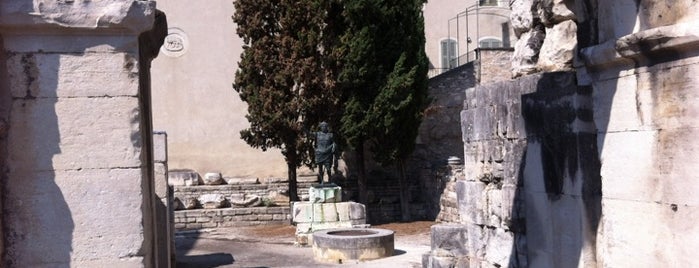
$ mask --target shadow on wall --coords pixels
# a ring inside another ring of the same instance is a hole
[[[7,162],[2,165],[2,188],[3,206],[2,217],[5,250],[3,256],[4,267],[29,267],[50,264],[57,266],[69,266],[71,261],[72,243],[74,223],[63,193],[57,183],[53,160],[54,156],[61,154],[60,143],[60,136],[56,111],[57,95],[57,74],[49,73],[58,70],[60,65],[58,57],[45,57],[39,61],[34,53],[9,53],[1,46],[2,54],[0,97],[1,101],[0,116],[7,119],[9,125],[6,139],[1,140],[2,152],[7,154]],[[63,177],[72,177],[66,173]]]
[[[512,214],[512,224],[510,228],[515,235],[514,242],[510,257],[510,267],[576,267],[583,261],[586,265],[596,263],[595,241],[601,215],[601,189],[600,163],[597,145],[597,135],[592,116],[592,87],[577,87],[575,73],[544,73],[538,81],[534,93],[522,94],[522,114],[527,134],[527,144],[521,160]]]

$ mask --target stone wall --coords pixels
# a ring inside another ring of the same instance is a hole
[[[206,209],[179,211],[175,212],[174,223],[175,228],[179,230],[227,227],[254,226],[260,225],[279,224],[289,224],[291,219],[290,208],[288,207],[264,207],[242,208]]]
[[[148,63],[156,55],[144,48],[159,47],[164,37],[158,38],[157,31],[142,34],[160,23],[164,23],[164,17],[158,17],[154,1],[41,2],[19,0],[0,2],[0,32],[2,39],[0,77],[0,137],[0,151],[4,253],[1,267],[83,266],[87,267],[112,266],[116,263],[123,267],[152,267],[158,265],[154,248],[154,221],[153,169],[150,143],[151,135],[147,101]]]
[[[478,84],[485,84],[498,81],[506,80],[512,75],[508,67],[510,66],[513,54],[513,48],[480,48],[475,50],[478,59],[474,62],[475,66],[475,74]],[[461,88],[467,88],[469,83],[468,81],[462,81]]]
[[[443,73],[429,80],[429,93],[432,101],[425,110],[423,121],[419,129],[415,150],[411,156],[408,170],[419,190],[413,195],[414,203],[424,204],[425,214],[419,219],[440,220],[449,222],[455,219],[455,201],[454,182],[455,176],[460,176],[447,162],[450,157],[463,158],[463,144],[460,123],[460,113],[468,96],[464,95],[464,89],[473,87],[483,81],[493,82],[509,78],[509,72],[505,71],[510,64],[509,60],[512,55],[511,49],[476,49],[478,60],[469,63]]]
[[[596,42],[581,47],[581,65],[578,71],[581,82],[593,87],[594,111],[593,116],[599,133],[597,143],[602,164],[600,172],[603,179],[602,216],[597,237],[597,262],[607,266],[662,266],[693,267],[699,265],[692,248],[699,248],[699,226],[690,223],[699,213],[699,164],[696,160],[699,156],[699,120],[699,84],[696,77],[699,73],[699,32],[696,28],[699,15],[696,11],[699,5],[696,1],[682,0],[669,5],[654,1],[597,2],[597,26],[594,31],[579,33],[586,36],[595,36]]]
[[[439,212],[435,220],[439,222],[450,223],[456,223],[460,222],[460,218],[458,208],[458,198],[456,188],[457,182],[464,179],[463,166],[460,162],[460,158],[458,164],[449,165],[445,172],[441,174],[446,182],[439,199]]]
[[[594,148],[588,146],[595,140],[590,118],[584,116],[590,114],[591,91],[577,86],[574,73],[550,73],[542,75],[527,76],[518,80],[486,84],[466,91],[467,98],[462,115],[465,150],[464,167],[465,179],[456,183],[459,212],[468,242],[464,244],[466,260],[473,265],[512,265],[522,267],[568,267],[592,262],[586,258],[590,250],[584,246],[590,243],[588,230],[597,227],[599,216],[599,165]],[[556,247],[563,243],[567,247]]]
[[[656,1],[517,1],[513,2],[513,25],[520,39],[513,60],[513,73],[517,80],[487,84],[466,91],[462,125],[465,145],[464,160],[465,180],[456,182],[461,224],[435,226],[432,230],[432,251],[423,257],[423,267],[467,266],[472,267],[604,267],[659,266],[693,267],[698,265],[691,250],[699,246],[699,228],[687,221],[697,214],[698,166],[693,160],[699,156],[698,130],[699,90],[695,77],[699,70],[699,40],[697,32],[689,23],[699,21],[699,16],[685,10],[698,7],[696,1],[679,1],[669,5],[658,5]]]

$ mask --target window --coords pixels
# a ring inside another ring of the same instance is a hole
[[[457,45],[456,40],[452,39],[445,39],[440,42],[441,68],[444,69],[450,69],[455,66],[455,63],[451,63],[456,59],[456,53]]]
[[[485,38],[479,41],[479,47],[482,48],[498,48],[502,47],[502,41],[498,40],[500,39],[492,38]]]
[[[479,0],[479,5],[482,6],[498,6],[498,0]]]

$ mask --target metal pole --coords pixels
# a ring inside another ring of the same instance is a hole
[[[465,12],[466,22],[466,39],[467,37],[466,44],[466,61],[469,62],[469,24],[468,7]]]
[[[459,18],[460,14],[457,14],[457,18],[456,23],[457,21],[456,28],[456,47],[455,56],[457,57],[456,66],[460,66],[459,57],[459,44],[460,40],[459,27]]]
[[[476,24],[477,36],[476,40],[477,44],[477,48],[480,48],[480,43],[479,41],[480,37],[479,20],[480,22],[479,13],[480,6],[477,6],[476,9]]]
[[[446,64],[447,70],[451,69],[450,66],[451,65],[449,57],[449,53],[450,37],[450,26],[451,18],[448,22],[448,36],[446,49],[445,54],[446,52],[446,58],[447,62]],[[440,48],[442,46],[441,42],[440,44]],[[444,71],[443,69],[442,71]]]

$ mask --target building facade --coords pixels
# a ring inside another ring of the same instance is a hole
[[[430,1],[424,6],[423,11],[425,22],[425,32],[426,40],[425,49],[430,62],[429,76],[432,77],[454,68],[475,60],[477,55],[474,51],[479,48],[513,48],[516,38],[509,22],[510,9],[509,1],[497,0],[446,0],[442,1]]]

